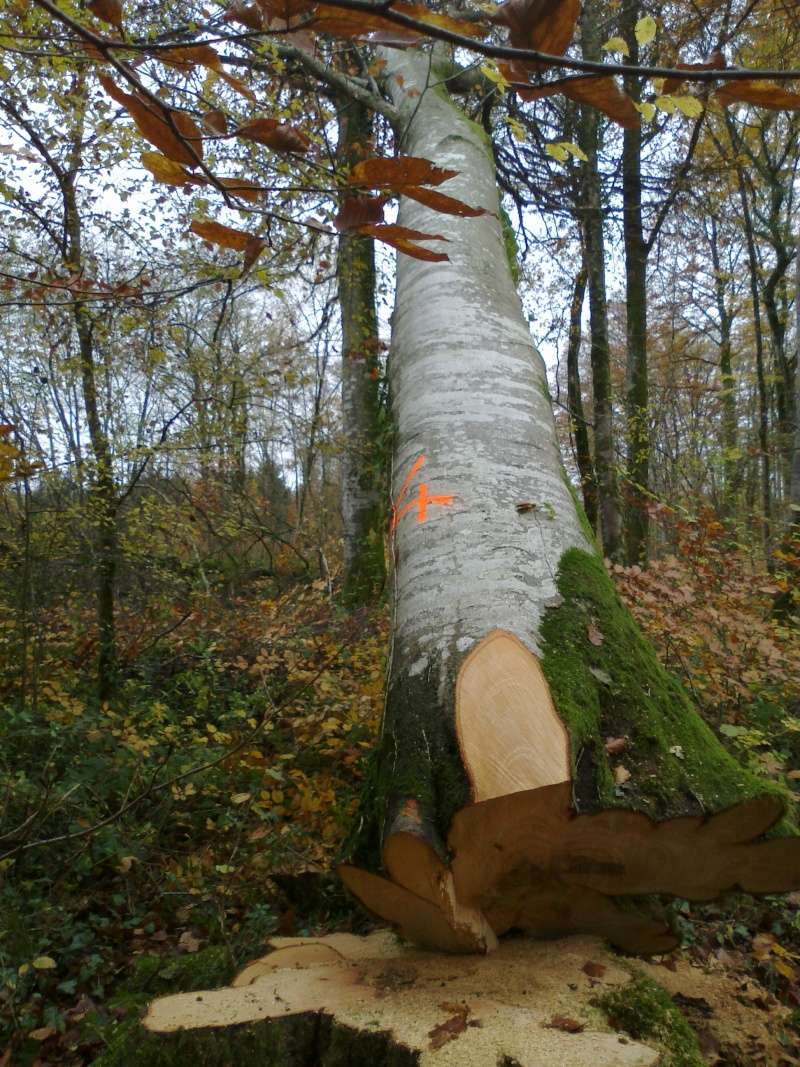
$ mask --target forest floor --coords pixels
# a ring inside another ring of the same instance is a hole
[[[80,1067],[96,1062],[155,995],[223,985],[275,935],[320,936],[334,931],[367,932],[373,926],[339,886],[334,866],[350,853],[361,823],[359,807],[381,710],[388,627],[386,609],[345,614],[322,581],[266,581],[241,598],[202,590],[193,602],[160,607],[151,619],[121,611],[122,678],[115,698],[100,705],[91,697],[92,632],[85,615],[69,605],[49,622],[36,690],[20,698],[8,689],[0,730],[0,1067]],[[776,582],[730,550],[715,523],[697,521],[681,530],[673,551],[647,569],[613,567],[617,587],[667,664],[685,683],[707,721],[740,760],[794,790],[800,783],[800,629],[773,616]],[[703,1060],[664,1060],[674,1064],[749,1067],[800,1064],[800,894],[759,900],[742,895],[704,906],[674,900],[667,907],[682,936],[682,948],[664,959],[636,964],[642,977],[657,980],[698,1035]],[[15,636],[12,612],[0,608],[0,655],[10,664]],[[636,1028],[617,1011],[618,1028]]]

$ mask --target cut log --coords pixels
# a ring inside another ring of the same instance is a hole
[[[246,1039],[248,1050],[258,1038],[269,1049],[270,1033],[293,1017],[312,1037],[304,1042],[302,1056],[264,1054],[257,1062],[285,1067],[308,1063],[353,1067],[409,1064],[469,1067],[511,1062],[537,1067],[647,1067],[659,1060],[659,1048],[625,1038],[605,1028],[591,1003],[599,980],[589,978],[583,969],[588,960],[598,965],[603,990],[625,989],[631,975],[592,938],[577,938],[546,945],[528,941],[509,941],[490,957],[477,957],[467,966],[454,966],[453,957],[402,947],[393,936],[383,931],[362,939],[339,935],[320,939],[277,939],[278,950],[248,966],[231,988],[161,998],[151,1005],[144,1022],[145,1044],[157,1037],[165,1063],[181,1062],[168,1058],[174,1045],[190,1051],[197,1063],[220,1065],[225,1060],[205,1057],[204,1050],[227,1035],[229,1062],[256,1062],[235,1057],[236,1041]],[[333,1045],[336,1033],[346,1042],[347,1055]]]

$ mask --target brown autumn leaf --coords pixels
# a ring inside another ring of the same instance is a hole
[[[404,186],[401,193],[439,212],[464,217],[477,217],[487,213],[485,209],[472,207],[455,198],[446,195],[434,189],[425,188],[418,186]]]
[[[134,120],[141,134],[171,160],[193,167],[202,159],[203,152],[201,131],[188,114],[163,106],[159,115],[156,111],[155,106],[138,95],[129,94],[121,89],[106,74],[99,74],[98,79],[108,95],[124,107]]]
[[[233,88],[252,102],[256,102],[256,96],[242,80],[224,70],[221,59],[215,49],[207,44],[202,43],[172,48],[158,53],[158,58],[167,65],[179,70],[184,73],[190,73],[196,65],[201,65],[213,71]]]
[[[436,186],[457,175],[457,171],[440,168],[426,159],[410,156],[401,156],[390,158],[376,157],[360,161],[352,168],[347,184],[375,188],[391,188],[398,191],[404,191],[404,186],[415,186],[423,185]]]
[[[269,118],[259,118],[246,123],[238,127],[231,136],[242,137],[265,145],[277,151],[283,151],[305,153],[311,144],[310,138],[300,130],[282,124],[277,120]]]
[[[600,964],[593,961],[587,961],[582,968],[583,972],[590,978],[599,979],[603,977],[607,969],[606,965]]]
[[[264,15],[260,8],[254,3],[245,3],[240,0],[235,0],[227,9],[223,17],[224,21],[239,23],[249,29],[260,30],[264,28]]]
[[[249,179],[234,177],[218,177],[217,180],[227,191],[233,195],[254,203],[259,201],[263,195],[263,189],[258,183]]]
[[[246,274],[258,258],[263,250],[267,247],[267,241],[257,236],[251,236],[245,245],[242,269],[242,275]]]
[[[366,195],[346,197],[334,221],[335,228],[341,232],[347,232],[369,224],[379,224],[383,222],[383,210],[386,198]]]
[[[266,14],[270,18],[282,19],[288,22],[293,18],[307,13],[313,10],[316,5],[315,0],[257,0],[259,6]]]
[[[122,29],[122,18],[123,12],[120,0],[89,0],[87,7],[96,17],[120,30]]]
[[[604,636],[593,621],[587,624],[587,636],[590,643],[598,647],[602,645],[604,640]]]
[[[513,47],[532,49],[556,56],[564,54],[573,37],[580,11],[580,0],[507,0],[489,19],[496,24],[506,25],[509,29],[509,42]],[[530,63],[530,69],[541,69],[545,64]]]
[[[628,737],[609,737],[604,744],[604,749],[607,755],[618,755],[628,747]]]
[[[631,98],[620,89],[612,76],[599,76],[590,78],[579,78],[571,79],[560,86],[558,90],[576,102],[587,104],[601,111],[624,128],[638,128],[641,124],[641,118]]]
[[[549,1022],[541,1024],[546,1028],[554,1029],[569,1033],[581,1033],[585,1028],[586,1025],[572,1018],[560,1015],[556,1015],[551,1018]]]
[[[675,94],[686,80],[692,80],[688,76],[693,72],[699,72],[725,69],[727,65],[725,58],[721,52],[716,51],[709,57],[708,61],[699,63],[685,63],[679,62],[675,64],[676,69],[687,72],[686,78],[673,77],[665,79],[662,90],[663,95]]]
[[[441,1004],[439,1008],[456,1012],[450,1018],[432,1028],[428,1034],[430,1041],[429,1048],[434,1052],[455,1039],[467,1029],[467,1020],[470,1013],[469,1005]]]
[[[239,251],[246,251],[252,238],[251,234],[227,226],[213,221],[207,221],[193,220],[190,226],[190,231],[201,237],[205,241]]]
[[[227,134],[227,118],[224,112],[217,109],[213,109],[203,115],[202,121],[204,126],[213,134],[224,136]]]
[[[336,36],[355,38],[364,38],[370,35],[376,35],[372,40],[407,42],[419,41],[424,35],[424,31],[396,24],[381,15],[339,8],[329,4],[319,3],[309,25],[318,32]],[[485,36],[486,31],[480,23],[459,20],[447,15],[433,12],[424,4],[405,3],[400,0],[391,6],[393,12],[466,36],[477,37]]]
[[[357,232],[381,241],[414,258],[431,262],[441,262],[450,260],[448,255],[419,246],[415,241],[422,240],[447,240],[440,235],[434,235],[428,234],[395,224],[367,225],[360,227]]]
[[[714,92],[713,97],[725,107],[736,103],[747,103],[773,110],[800,110],[800,94],[782,88],[766,82],[751,80],[730,81]]]
[[[2,423],[0,426],[0,436],[7,436],[13,432],[16,428],[16,424]]]

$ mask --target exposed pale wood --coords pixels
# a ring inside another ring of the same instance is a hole
[[[275,966],[253,985],[162,998],[151,1005],[144,1024],[149,1031],[160,1033],[258,1023],[310,1011],[323,1012],[354,1032],[388,1032],[393,1042],[418,1054],[420,1067],[485,1067],[510,1060],[531,1067],[649,1067],[658,1061],[659,1050],[605,1029],[590,1004],[597,992],[597,980],[588,978],[582,968],[589,959],[603,967],[602,987],[624,986],[631,977],[597,940],[585,937],[544,944],[518,938],[504,943],[496,953],[456,965],[452,956],[408,948],[384,931],[359,940],[301,939],[295,946],[281,938],[282,950],[276,953],[287,965]],[[463,1011],[468,1024],[440,1048],[432,1048],[431,1033],[459,1013]],[[586,1024],[583,1033],[566,1033],[546,1025],[555,1016],[569,1016]],[[339,963],[319,962],[319,946],[331,947],[330,960],[346,949]]]
[[[479,801],[565,781],[570,777],[570,754],[568,734],[554,707],[551,695],[537,658],[512,634],[497,629],[489,634],[466,658],[458,675],[456,691],[456,730],[465,768],[471,783],[474,801]]]
[[[390,877],[394,882],[434,905],[443,914],[448,925],[462,936],[471,938],[475,947],[473,951],[482,953],[494,950],[497,946],[497,937],[481,910],[463,905],[457,898],[452,872],[436,853],[428,841],[419,835],[409,832],[391,834],[385,842],[383,852],[383,863]]]
[[[333,947],[322,942],[302,942],[297,944],[277,950],[245,967],[232,981],[232,987],[239,987],[249,985],[271,975],[275,970],[288,967],[307,967],[310,963],[319,966],[326,964],[336,965],[344,961],[344,956]]]
[[[552,921],[549,900],[556,901],[560,892],[576,906],[571,920],[568,911],[553,929],[566,929],[574,919],[574,929],[605,933],[615,943],[631,949],[637,938],[629,921],[616,919],[616,912],[603,912],[589,903],[594,893],[609,896],[663,894],[708,901],[735,887],[754,893],[780,892],[800,888],[800,838],[790,837],[761,842],[753,840],[779,820],[784,808],[779,797],[763,797],[746,801],[710,818],[683,817],[657,823],[640,813],[616,809],[593,815],[576,815],[570,808],[569,783],[500,797],[462,809],[454,818],[448,840],[454,856],[452,865],[458,897],[465,905],[482,909],[498,934],[507,922],[533,930]],[[641,933],[645,940],[661,935],[643,927]],[[536,914],[537,900],[546,909],[539,919]],[[594,907],[597,922],[586,925]]]
[[[373,913],[394,926],[406,939],[424,947],[452,953],[478,953],[487,951],[480,946],[472,929],[452,926],[445,912],[437,905],[382,877],[348,865],[339,867],[339,874],[347,888]]]

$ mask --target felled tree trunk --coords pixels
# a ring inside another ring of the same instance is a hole
[[[784,809],[780,798],[769,796],[705,824],[703,817],[767,790],[726,753],[663,668],[617,598],[561,466],[542,360],[533,347],[508,268],[501,230],[492,151],[485,134],[450,101],[428,56],[386,51],[390,85],[407,124],[398,137],[404,154],[423,157],[459,173],[444,187],[448,193],[487,210],[480,219],[445,219],[415,201],[402,201],[400,222],[416,231],[447,234],[449,262],[431,263],[399,256],[390,373],[396,425],[392,523],[396,594],[390,677],[377,772],[377,807],[383,819],[382,859],[390,879],[345,866],[341,876],[366,905],[419,943],[457,951],[486,951],[512,926],[547,936],[574,931],[601,933],[627,949],[656,952],[675,942],[663,924],[615,907],[612,895],[662,892],[707,899],[730,887],[794,886],[800,876],[800,854],[793,839],[772,850],[775,869],[760,879],[751,853],[726,851],[723,842],[746,841],[777,821]],[[646,818],[694,817],[660,826]]]

